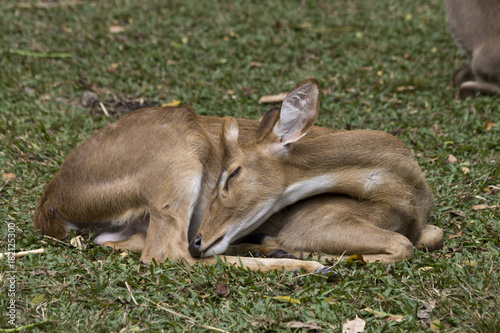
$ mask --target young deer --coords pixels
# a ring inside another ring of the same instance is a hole
[[[366,260],[386,262],[401,260],[413,255],[413,244],[420,248],[437,249],[443,245],[441,229],[425,224],[433,206],[433,196],[412,153],[403,142],[386,133],[368,130],[344,131],[328,131],[318,135],[305,136],[316,120],[319,108],[319,90],[316,80],[308,80],[298,85],[286,98],[272,125],[263,124],[267,131],[257,140],[240,144],[238,122],[230,117],[226,120],[222,130],[223,170],[213,191],[198,232],[188,248],[194,257],[223,254],[234,241],[253,232],[263,232],[275,237],[266,241],[288,252],[319,251],[329,254],[361,253]]]
[[[471,63],[456,70],[453,76],[454,84],[459,87],[459,94],[462,98],[477,95],[475,94],[496,95],[500,95],[500,0],[446,0],[447,17],[452,31],[458,43],[461,47],[471,59]]]
[[[95,243],[117,248],[142,251],[141,262],[163,261],[169,258],[176,260],[216,262],[207,255],[233,253],[232,243],[254,232],[271,235],[261,244],[252,247],[267,254],[279,253],[279,247],[291,252],[318,251],[330,254],[361,253],[367,260],[387,262],[405,259],[413,254],[412,245],[433,250],[441,247],[442,235],[441,229],[424,224],[433,207],[433,196],[410,150],[395,137],[376,131],[336,131],[313,126],[319,110],[319,86],[316,80],[311,79],[303,82],[290,92],[279,111],[268,112],[259,126],[257,121],[229,118],[225,119],[197,115],[190,107],[141,109],[108,126],[84,142],[70,154],[53,180],[48,184],[35,212],[34,226],[45,234],[58,238],[65,237],[71,228],[85,232],[94,231],[97,235]],[[303,269],[309,272],[324,268],[318,262],[276,258],[272,259],[226,257],[229,263],[240,263],[251,269],[265,270],[283,267],[288,270]]]

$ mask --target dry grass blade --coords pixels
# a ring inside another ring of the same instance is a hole
[[[138,304],[133,295],[132,289],[131,288],[127,281],[125,281],[125,286],[126,284],[127,290],[128,290],[132,300],[133,300],[134,304],[138,305]]]
[[[192,323],[193,324],[203,328],[215,331],[229,333],[229,331],[224,330],[211,326],[199,323],[198,321],[192,318],[180,313],[165,307],[148,299],[143,297],[145,300],[155,305],[159,308],[173,315],[177,316],[186,320]]]

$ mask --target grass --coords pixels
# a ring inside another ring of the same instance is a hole
[[[457,100],[451,82],[452,71],[466,60],[455,46],[447,29],[442,1],[312,1],[159,1],[5,1],[0,3],[0,177],[0,252],[7,251],[9,235],[14,235],[16,251],[45,247],[46,254],[17,259],[12,269],[4,259],[0,264],[0,328],[30,331],[79,332],[196,331],[301,331],[312,330],[341,331],[341,324],[358,316],[366,322],[366,332],[444,331],[449,332],[498,332],[500,319],[499,220],[500,152],[499,97]],[[444,229],[446,247],[434,253],[416,252],[415,258],[387,266],[340,262],[333,269],[343,277],[338,279],[280,271],[261,273],[220,266],[186,268],[175,261],[147,266],[138,264],[138,254],[123,255],[95,246],[87,239],[82,250],[39,235],[31,224],[34,208],[47,182],[51,179],[70,151],[91,134],[120,117],[123,112],[139,105],[158,105],[176,100],[190,104],[201,114],[257,118],[269,108],[258,104],[259,96],[286,91],[307,77],[316,77],[322,82],[322,108],[318,124],[335,128],[372,128],[395,134],[413,149],[436,196],[436,209],[430,222]],[[99,105],[85,108],[79,103],[86,89],[94,91],[112,116],[104,116]],[[15,276],[16,326],[10,325],[8,314],[10,283]],[[305,323],[305,328],[287,326],[293,322]],[[455,165],[449,162],[450,154],[457,158]],[[275,296],[290,296],[289,301]]]

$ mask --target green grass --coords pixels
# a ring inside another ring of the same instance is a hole
[[[456,100],[450,77],[454,69],[465,61],[448,33],[442,1],[346,1],[243,1],[129,0],[64,2],[7,0],[0,3],[0,230],[0,252],[8,251],[9,223],[15,223],[16,251],[45,247],[47,253],[16,260],[13,273],[4,258],[0,265],[0,328],[14,328],[8,323],[9,277],[16,277],[16,326],[31,331],[84,332],[207,331],[209,326],[228,331],[303,331],[307,329],[286,327],[292,321],[314,324],[328,331],[340,331],[343,322],[359,317],[366,321],[366,332],[423,332],[440,329],[444,332],[498,332],[500,320],[499,219],[499,191],[484,191],[489,185],[500,186],[500,127],[487,125],[499,123],[499,97]],[[37,234],[31,223],[35,206],[47,182],[51,179],[70,151],[93,133],[121,116],[125,104],[159,105],[176,99],[192,105],[200,114],[257,118],[270,107],[257,104],[260,96],[288,90],[307,77],[317,77],[322,83],[322,110],[317,124],[337,128],[372,128],[395,134],[413,149],[436,196],[436,209],[430,222],[444,229],[446,247],[434,253],[416,252],[415,258],[389,266],[339,263],[333,269],[343,276],[336,280],[281,271],[261,273],[217,266],[187,268],[176,262],[148,266],[138,264],[138,254],[124,255],[87,243],[82,250],[71,247],[67,239],[60,243]],[[99,106],[84,109],[79,102],[85,90],[93,90],[112,115],[105,117]],[[397,322],[366,308],[404,317]],[[289,296],[301,303],[285,302],[274,296]],[[111,26],[124,27],[124,32],[110,33]],[[450,153],[458,159],[456,164],[447,163]],[[486,209],[472,209],[483,203]]]

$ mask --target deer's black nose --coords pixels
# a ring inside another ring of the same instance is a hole
[[[188,248],[190,253],[193,257],[197,258],[201,256],[200,248],[201,246],[201,241],[202,237],[199,233],[190,243]]]

